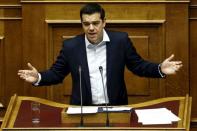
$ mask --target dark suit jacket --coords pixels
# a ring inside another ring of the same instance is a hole
[[[135,74],[140,76],[151,77],[161,77],[158,70],[158,64],[153,63],[143,60],[137,53],[132,43],[128,37],[128,34],[123,32],[117,32],[107,31],[108,36],[109,34],[110,42],[106,42],[107,62],[107,91],[109,99],[109,105],[123,105],[128,104],[127,92],[124,80],[124,75],[125,65],[131,71]],[[85,41],[85,37],[83,33],[82,35],[75,36],[75,38],[69,39],[64,41],[62,50],[61,50],[59,55],[56,61],[50,69],[41,73],[41,81],[38,85],[47,85],[56,84],[62,82],[65,77],[70,73],[72,77],[72,91],[71,104],[79,105],[80,103],[79,73],[78,70],[80,64],[82,71],[82,81],[83,103],[85,105],[91,105],[92,103],[91,87],[90,82],[89,72],[87,60]]]

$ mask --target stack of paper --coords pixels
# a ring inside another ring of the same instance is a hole
[[[83,114],[90,114],[100,112],[106,111],[106,108],[104,107],[88,106],[83,106]],[[125,111],[129,112],[132,108],[131,107],[121,106],[108,106],[108,111],[111,112],[118,112]],[[67,114],[81,114],[81,107],[68,107]]]
[[[123,106],[109,106],[108,109],[109,112],[116,112],[127,111],[131,111],[132,108],[131,107]],[[106,107],[101,108],[104,110],[102,111],[107,111]]]
[[[97,113],[98,111],[98,107],[94,107],[88,106],[87,107],[83,106],[82,111],[83,114],[88,114]],[[81,107],[68,107],[67,114],[81,114]]]
[[[165,108],[158,108],[156,109],[143,109],[135,110],[136,113],[138,117],[138,122],[143,124],[144,125],[162,124],[172,124],[170,123],[178,121],[181,119],[178,117],[169,110]]]
[[[3,108],[3,104],[1,102],[0,104],[0,108]]]

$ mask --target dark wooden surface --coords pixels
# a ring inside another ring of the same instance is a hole
[[[79,123],[61,123],[61,112],[63,108],[48,106],[50,105],[41,104],[40,107],[40,123],[38,124],[32,124],[31,103],[31,101],[23,100],[20,107],[15,121],[14,123],[14,127],[16,128],[20,128],[40,127],[76,127],[80,126]],[[138,120],[137,116],[134,110],[136,109],[133,109],[131,115],[131,119],[130,123],[125,123],[119,124],[121,123],[114,123],[110,125],[113,127],[164,127],[166,128],[177,127],[177,122],[173,123],[174,124],[158,125],[152,125],[146,126],[141,124],[137,122]],[[144,108],[148,109],[153,108],[166,108],[172,111],[174,114],[178,115],[179,109],[179,101],[169,101],[171,102],[166,102],[159,104],[155,104],[150,106],[146,106],[141,108],[135,108],[138,109],[142,109]],[[84,123],[85,126],[91,127],[101,127],[105,126],[105,122],[104,120],[103,124],[93,123],[90,124]]]

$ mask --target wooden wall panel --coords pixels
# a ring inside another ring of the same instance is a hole
[[[188,5],[186,4],[168,4],[166,8],[166,19],[167,17],[165,33],[166,31],[166,43],[165,48],[166,46],[166,52],[165,57],[171,56],[169,55],[173,53],[175,54],[175,59],[182,60],[184,66],[183,67],[180,72],[178,72],[176,76],[171,76],[167,77],[165,85],[166,87],[166,95],[169,96],[179,96],[184,94],[189,93],[189,47],[188,38],[189,40],[188,33],[188,25],[189,27],[188,20]]]
[[[189,8],[189,41],[190,41],[189,45],[189,49],[190,53],[189,52],[190,73],[189,77],[190,79],[190,94],[192,97],[192,112],[191,116],[192,120],[191,126],[192,130],[193,131],[197,130],[197,104],[196,106],[197,100],[197,86],[196,88],[197,77],[196,72],[197,74],[197,64],[196,60],[197,54],[196,52],[197,48],[197,42],[196,38],[197,34],[196,27],[197,29],[197,1],[195,0],[191,0]]]
[[[0,36],[0,102],[4,102],[5,97],[4,96],[4,65],[3,67],[4,63],[3,65],[4,61],[4,37],[2,36]]]
[[[197,5],[190,5],[189,16],[189,20],[192,20],[197,19]]]
[[[143,3],[137,2],[137,4],[135,3],[124,3],[124,0],[123,2],[117,3],[113,2],[105,3],[101,3],[101,4],[104,8],[106,12],[106,16],[107,20],[156,20],[165,19],[165,6],[164,4],[156,3]],[[79,14],[80,8],[85,4],[75,3],[65,3],[59,4],[57,3],[49,4],[46,2],[45,10],[46,14],[46,19],[51,20],[79,20]]]
[[[197,38],[196,40],[197,32],[196,30],[197,26],[197,6],[192,4],[191,3],[190,10],[190,33],[189,31],[190,35],[190,55],[189,53],[190,57],[190,93],[193,99],[192,112],[192,117],[196,119],[197,119],[197,104],[196,106],[197,100],[197,88],[196,84],[197,80],[197,64],[196,60],[197,56]],[[193,122],[197,125],[197,121]]]
[[[193,98],[192,115],[193,117],[194,115],[197,119],[197,104],[196,106],[197,98],[197,89],[196,85],[197,79],[197,69],[196,71],[197,64],[196,60],[197,56],[197,43],[196,45],[197,41],[196,39],[197,31],[195,30],[197,27],[197,19],[195,20],[190,20],[190,44],[191,42],[190,47],[190,84],[191,82],[190,86],[191,88],[190,93]]]
[[[197,1],[195,0],[191,0],[190,2],[190,6],[195,5],[197,5]]]
[[[5,5],[16,5],[20,3],[20,0],[1,0],[0,3],[0,4]]]
[[[27,68],[27,63],[29,62],[39,70],[43,70],[46,69],[47,65],[46,61],[47,57],[46,50],[46,42],[47,42],[45,38],[45,23],[44,19],[45,17],[44,6],[42,5],[37,4],[35,5],[27,5],[23,6],[22,10],[23,12],[23,21],[22,26],[23,38],[22,42],[23,52],[23,68]],[[47,88],[33,88],[33,86],[32,85],[28,83],[24,83],[24,94],[31,96],[35,96],[39,97],[46,98],[47,94],[46,92]]]
[[[22,64],[22,44],[21,37],[22,39],[22,34],[21,29],[22,31],[21,22],[21,6],[17,5],[2,5],[2,0],[0,3],[0,35],[4,37],[1,39],[1,43],[0,47],[1,49],[0,56],[1,62],[0,66],[1,70],[0,95],[0,101],[6,106],[10,100],[10,96],[11,96],[15,93],[17,93],[23,95],[23,88],[21,88],[23,84],[19,79],[17,75],[17,71],[21,68]]]
[[[21,6],[19,5],[17,6],[9,6],[5,7],[4,16],[5,18],[10,19],[21,19]]]
[[[106,12],[106,16],[107,20],[130,20],[131,18],[134,20],[151,20],[156,19],[156,20],[165,18],[165,7],[163,4],[159,4],[141,3],[140,4],[132,3],[128,4],[123,2],[117,3],[113,3],[113,2],[105,4],[106,3],[101,3],[101,5],[105,8]],[[57,19],[61,20],[65,19],[66,20],[78,20],[79,18],[79,13],[80,9],[84,4],[75,3],[75,4],[70,3],[60,4],[55,3],[51,4],[47,4],[46,2],[45,12],[46,10],[46,19],[48,19],[55,20],[53,19],[59,20]],[[154,4],[154,8],[152,8],[153,6]],[[58,9],[57,7],[58,5]]]
[[[6,29],[4,33],[5,34],[4,57],[4,72],[5,72],[4,76],[5,82],[4,89],[6,89],[4,93],[5,96],[11,96],[16,93],[19,95],[23,95],[23,88],[21,88],[23,83],[24,82],[21,82],[17,75],[17,71],[22,67],[22,46],[21,35],[22,37],[21,30],[21,21],[19,20],[6,20],[4,29],[5,28]],[[8,104],[9,100],[9,98],[7,98],[6,101],[6,105]]]

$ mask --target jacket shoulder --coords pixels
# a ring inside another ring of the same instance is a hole
[[[107,31],[107,32],[109,36],[109,37],[114,38],[122,39],[123,38],[128,37],[128,33],[119,31]]]
[[[82,34],[80,35],[78,35],[72,38],[66,39],[63,41],[63,47],[72,48],[76,46],[82,42],[84,41],[84,35]]]

